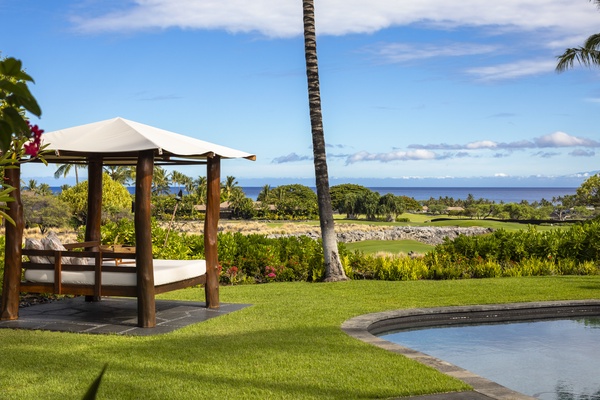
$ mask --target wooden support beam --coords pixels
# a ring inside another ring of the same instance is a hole
[[[102,199],[102,176],[103,172],[102,163],[102,157],[98,156],[90,157],[88,168],[88,205],[85,238],[86,241],[101,241],[101,233],[100,229],[101,225]],[[96,247],[92,250],[98,250]]]
[[[154,156],[152,150],[146,150],[139,153],[136,170],[135,207],[135,214],[134,218],[136,241],[137,286],[138,294],[138,326],[148,328],[156,326],[156,317],[153,266],[151,223],[151,194]]]
[[[216,155],[208,159],[207,170],[207,203],[204,230],[204,237],[206,268],[206,277],[205,292],[206,304],[208,308],[219,308],[219,277],[218,264],[217,243],[218,223],[220,211],[220,156]]]
[[[24,222],[20,190],[20,168],[19,164],[15,164],[12,168],[4,168],[5,183],[16,188],[10,195],[14,201],[8,202],[8,209],[7,214],[15,221],[14,226],[10,221],[5,221],[5,261],[2,296],[2,308],[0,316],[0,320],[14,320],[18,318],[19,299],[22,261],[22,246]]]
[[[101,238],[101,230],[102,194],[102,180],[103,168],[101,156],[92,156],[89,158],[88,173],[88,205],[85,236],[85,241],[96,241],[100,242]],[[86,296],[85,301],[89,302],[102,300],[99,296]],[[85,249],[92,250],[98,251],[98,247]]]

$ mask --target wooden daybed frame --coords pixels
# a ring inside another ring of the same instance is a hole
[[[23,249],[22,254],[28,258],[36,259],[50,257],[54,262],[37,263],[30,261],[22,261],[23,274],[26,278],[27,271],[52,271],[53,277],[53,282],[46,282],[30,281],[26,279],[21,281],[20,286],[22,292],[35,293],[48,293],[91,296],[98,299],[104,296],[138,297],[137,287],[129,285],[104,284],[103,273],[131,274],[135,266],[135,253],[114,251],[104,252],[97,241],[64,244],[65,250],[49,250]],[[206,283],[206,274],[203,272],[197,276],[154,286],[154,293],[158,294]],[[62,272],[93,272],[94,284],[74,283],[64,283]],[[77,258],[93,261],[93,264],[66,264],[62,261]],[[106,261],[112,261],[112,265],[106,265]],[[73,251],[78,248],[83,248],[83,251]],[[98,250],[86,250],[91,248],[100,248]]]
[[[155,294],[204,283],[206,307],[219,309],[217,238],[220,198],[220,162],[222,158],[244,158],[255,161],[254,155],[159,129],[120,118],[95,123],[44,134],[41,141],[52,151],[44,155],[46,163],[88,165],[88,208],[84,247],[92,245],[76,255],[70,249],[61,253],[23,250],[24,219],[20,191],[22,162],[18,160],[4,170],[5,183],[16,189],[11,193],[12,201],[8,202],[8,214],[16,224],[6,223],[5,265],[0,320],[18,320],[19,298],[21,292],[44,292],[62,294],[85,295],[87,301],[99,301],[101,296],[128,296],[137,297],[138,309],[138,326],[148,328],[156,326]],[[207,209],[204,226],[205,266],[207,271],[203,276],[162,286],[154,286],[154,278],[151,227],[151,197],[153,169],[155,165],[206,165],[207,187]],[[109,258],[134,258],[137,283],[134,287],[111,287],[101,284],[101,270],[122,268],[102,266],[103,255],[99,246],[102,202],[102,175],[104,165],[117,166],[136,166],[134,214],[135,234],[135,254],[111,254]],[[61,285],[60,273],[70,269],[93,269],[98,277],[94,286]],[[22,281],[23,267],[31,267],[53,269],[56,277],[53,284],[39,284]],[[23,255],[49,255],[55,257],[55,265],[23,263]],[[62,264],[61,256],[95,258],[95,265],[79,266]],[[119,147],[120,137],[128,148]],[[141,150],[130,150],[134,146]]]

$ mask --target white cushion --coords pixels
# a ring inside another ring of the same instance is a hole
[[[200,276],[206,274],[206,267],[205,260],[169,260],[153,259],[154,275],[154,282],[155,286],[171,283]],[[102,272],[102,284],[109,286],[137,286],[137,278],[134,264],[120,264],[119,268],[128,269],[132,272]],[[93,271],[62,271],[61,278],[63,284],[78,284],[93,285],[95,280]],[[25,273],[25,281],[44,283],[54,283],[54,270],[43,270],[27,269]],[[107,261],[102,264],[106,266],[115,266],[114,261]]]
[[[79,257],[71,257],[72,264],[77,265],[94,265],[94,263],[95,263],[93,258]]]
[[[51,231],[42,241],[43,245],[46,250],[53,250],[68,251],[62,244],[58,237],[55,233]],[[72,264],[71,257],[62,257],[61,264]],[[50,263],[54,263],[54,257],[48,257]]]
[[[32,238],[27,238],[25,241],[25,249],[42,250],[44,250],[44,246],[40,240]],[[42,256],[29,256],[30,261],[33,263],[47,264],[50,263],[48,257]]]

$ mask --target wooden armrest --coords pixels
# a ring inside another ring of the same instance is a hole
[[[67,250],[77,248],[85,248],[96,247],[100,246],[100,241],[87,241],[85,242],[63,244],[63,245]]]

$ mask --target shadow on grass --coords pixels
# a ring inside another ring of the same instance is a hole
[[[75,381],[90,382],[87,376],[98,371],[105,362],[110,361],[110,368],[104,377],[99,393],[126,398],[332,398],[340,399],[361,398],[381,398],[465,389],[464,385],[405,358],[364,344],[331,327],[304,327],[251,330],[241,327],[239,332],[223,334],[194,326],[180,333],[149,337],[125,337],[50,333],[46,338],[44,346],[19,346],[19,362],[6,367],[10,374],[28,374],[33,359],[41,370],[53,369],[53,373]],[[53,393],[45,376],[39,375],[32,382],[43,394]],[[72,353],[53,341],[58,338],[79,349]]]

